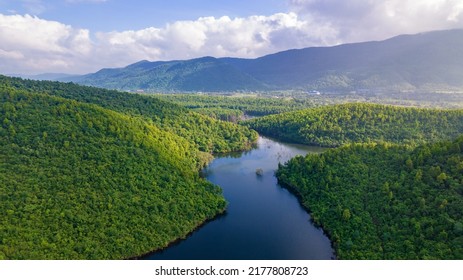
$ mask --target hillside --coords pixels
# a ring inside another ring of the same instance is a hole
[[[308,99],[278,98],[256,97],[244,96],[246,97],[236,96],[186,94],[160,94],[155,97],[157,97],[163,100],[184,106],[197,112],[208,114],[222,116],[225,120],[228,117],[238,117],[246,115],[261,116],[293,111],[311,107],[316,107],[329,104],[338,103],[345,101],[341,98],[326,99],[322,97],[319,98],[315,97]]]
[[[412,150],[402,146],[383,144],[355,144],[329,150],[321,154],[310,154],[305,157],[296,157],[277,170],[278,181],[299,195],[304,206],[309,209],[313,220],[325,229],[333,243],[337,256],[341,259],[463,259],[463,175],[463,136],[452,142],[442,142],[424,145]]]
[[[204,221],[225,210],[226,203],[219,188],[200,178],[198,172],[198,159],[194,144],[139,117],[129,116],[94,105],[41,94],[29,93],[1,84],[0,95],[0,118],[2,122],[0,129],[0,215],[0,259],[120,259],[139,255],[166,246],[169,242],[184,236]]]
[[[81,84],[106,88],[110,89],[129,90],[141,90],[155,92],[160,91],[164,92],[175,91],[202,91],[206,92],[223,91],[243,91],[262,90],[267,87],[258,81],[229,64],[223,62],[218,59],[210,57],[201,58],[184,61],[154,62],[142,61],[126,67],[117,69],[103,69],[95,73],[75,78],[66,78],[61,80],[68,81],[74,81]]]
[[[463,133],[463,110],[451,110],[423,109],[359,103],[346,104],[313,108],[257,118],[245,122],[245,124],[263,134],[296,143],[333,147],[356,142],[389,142],[399,144],[410,144],[414,145],[429,142],[452,139]]]
[[[248,149],[257,139],[257,133],[245,127],[239,126],[228,122],[218,121],[209,117],[193,112],[181,106],[161,100],[152,96],[141,95],[82,86],[70,83],[64,83],[45,81],[38,81],[24,80],[17,78],[10,78],[0,75],[0,84],[5,84],[17,89],[44,93],[82,102],[95,104],[105,108],[127,114],[144,117],[152,121],[161,128],[183,137],[196,145],[199,150],[209,153],[215,153],[237,151]]]
[[[381,41],[347,44],[329,47],[313,47],[302,49],[285,51],[253,59],[227,58],[217,58],[207,57],[182,61],[152,62],[144,61],[119,69],[105,69],[93,74],[65,79],[83,84],[114,89],[159,91],[166,92],[205,91],[203,92],[290,90],[318,90],[324,92],[349,92],[353,91],[363,93],[392,92],[431,92],[463,89],[463,57],[460,52],[463,47],[463,29],[438,31],[410,35],[403,35]]]
[[[425,91],[457,87],[463,88],[463,58],[460,54],[460,50],[463,46],[463,30],[448,30],[431,32],[413,35],[402,35],[383,41],[348,44],[331,47],[318,47],[286,51],[251,60],[227,59],[228,62],[264,83],[270,83],[282,88],[290,88],[299,87],[307,89],[312,89],[332,91],[345,91],[356,90],[361,91],[394,90],[421,90]]]

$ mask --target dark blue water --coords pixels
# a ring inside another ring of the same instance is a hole
[[[322,231],[311,224],[309,215],[300,205],[296,197],[278,185],[274,174],[279,162],[283,163],[296,155],[302,155],[313,152],[321,152],[321,148],[280,143],[266,138],[259,138],[257,149],[237,155],[217,158],[205,170],[208,180],[222,188],[225,197],[229,203],[226,214],[200,228],[185,240],[175,244],[161,252],[151,254],[145,259],[216,259],[221,260],[236,259],[240,260],[259,259],[330,259],[334,257],[329,239],[324,235]],[[262,177],[255,174],[258,167],[264,171]]]

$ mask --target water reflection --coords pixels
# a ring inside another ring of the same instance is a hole
[[[209,181],[222,187],[224,195],[229,203],[226,214],[202,227],[185,240],[175,244],[163,251],[147,256],[147,259],[293,259],[329,259],[333,257],[333,252],[328,239],[321,230],[310,223],[310,217],[299,204],[295,196],[279,186],[274,174],[279,162],[283,163],[295,156],[321,152],[323,148],[281,143],[267,138],[259,138],[258,147],[248,152],[224,156],[216,159],[203,171]],[[262,175],[256,175],[256,169],[262,169]]]

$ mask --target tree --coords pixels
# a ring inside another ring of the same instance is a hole
[[[351,218],[351,213],[349,209],[345,209],[344,208],[343,213],[342,215],[344,220],[347,221]]]

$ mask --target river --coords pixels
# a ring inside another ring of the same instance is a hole
[[[301,206],[296,197],[287,190],[280,187],[274,174],[279,162],[283,163],[295,156],[321,152],[322,148],[282,143],[268,138],[260,137],[258,141],[258,147],[250,151],[216,158],[204,171],[207,179],[211,182],[220,186],[229,205],[225,214],[201,227],[186,239],[172,245],[165,250],[148,255],[145,259],[170,260],[174,259],[199,260],[212,259],[225,260],[280,259],[284,260],[301,259],[331,259],[335,257],[329,240],[322,230],[314,226],[310,221],[310,216]],[[256,169],[262,169],[262,176],[256,174]]]

